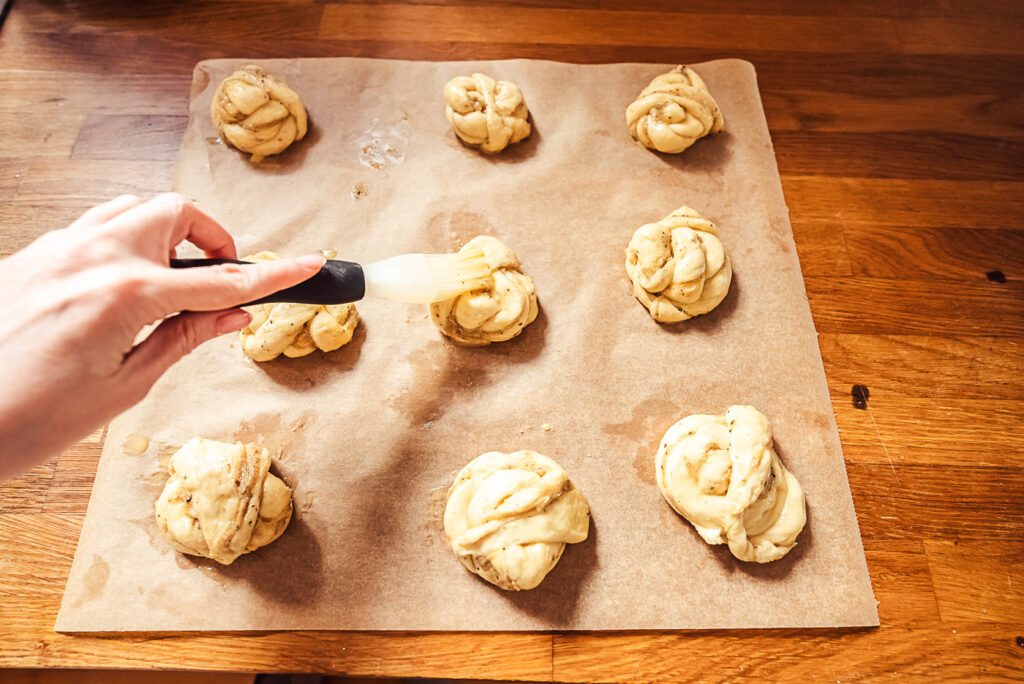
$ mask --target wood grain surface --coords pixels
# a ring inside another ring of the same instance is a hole
[[[1024,8],[1018,0],[924,2],[757,0],[637,0],[338,2],[124,2],[16,0],[0,30],[0,255],[8,255],[47,230],[63,226],[92,204],[124,192],[149,196],[168,188],[184,126],[193,64],[209,57],[353,56],[440,60],[528,57],[587,63],[624,61],[681,62],[739,56],[756,65],[839,425],[882,626],[873,630],[595,633],[250,633],[63,635],[51,631],[87,504],[103,431],[14,481],[0,484],[0,666],[206,669],[561,681],[741,681],[1012,680],[1024,678],[1024,375]]]

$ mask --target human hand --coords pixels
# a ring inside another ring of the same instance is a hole
[[[247,313],[234,307],[306,280],[319,270],[325,258],[313,255],[243,266],[233,264],[181,270],[167,267],[177,244],[186,239],[212,257],[237,258],[233,240],[226,230],[181,195],[165,194],[146,202],[126,195],[91,209],[65,229],[48,232],[21,251],[0,262],[0,376],[4,384],[0,399],[0,478],[19,472],[73,444],[143,398],[164,371],[200,344],[216,336],[241,329],[251,320]],[[161,320],[148,337],[134,344],[142,328]]]

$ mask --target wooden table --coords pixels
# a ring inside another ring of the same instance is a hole
[[[520,0],[500,9],[485,0],[360,4],[311,2],[107,3],[16,0],[0,32],[0,255],[7,255],[102,200],[127,191],[145,196],[168,189],[186,116],[192,66],[212,57],[351,56],[439,60],[529,57],[588,63],[623,61],[684,62],[739,56],[756,64],[829,382],[882,625],[872,630],[597,633],[254,633],[63,635],[51,631],[85,512],[103,431],[0,489],[0,665],[12,667],[112,667],[334,672],[366,675],[610,681],[815,679],[840,682],[917,677],[1012,679],[1024,676],[1024,296],[1024,7],[1018,0],[921,2],[758,0],[637,0]]]

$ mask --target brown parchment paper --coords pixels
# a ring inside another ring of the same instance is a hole
[[[878,625],[878,620],[833,413],[754,70],[747,62],[728,60],[696,65],[724,112],[725,130],[672,157],[651,153],[629,139],[623,111],[650,79],[674,65],[581,66],[527,60],[439,63],[353,59],[260,60],[298,92],[307,104],[313,127],[305,140],[259,166],[217,141],[207,110],[217,82],[248,60],[217,60],[199,63],[174,187],[233,230],[242,254],[267,248],[291,256],[333,246],[346,259],[367,262],[403,252],[448,252],[477,234],[494,234],[512,247],[535,282],[542,312],[519,338],[485,348],[458,348],[443,340],[420,307],[368,300],[357,304],[363,319],[352,343],[337,352],[257,364],[243,359],[234,335],[208,342],[173,368],[139,405],[111,423],[56,628],[61,631],[353,629],[374,630],[584,630]],[[725,546],[710,547],[667,505],[655,485],[653,458],[663,430],[688,413],[719,412],[734,403],[752,403],[772,419],[779,453],[806,490],[809,520],[795,550],[764,567],[735,561]],[[466,571],[446,546],[439,531],[445,491],[458,469],[483,451],[533,449],[558,460],[587,497],[593,514],[589,540],[568,547],[559,565],[536,590],[507,594]],[[287,532],[274,544],[225,567],[172,552],[156,531],[152,506],[166,478],[161,465],[178,446],[196,435],[225,441],[258,439],[274,450],[277,471],[295,488],[296,514]],[[633,297],[623,268],[624,250],[635,228],[687,203],[718,224],[736,272],[730,294],[715,311],[674,327],[659,327]],[[444,117],[442,87],[451,76],[479,71],[519,84],[532,111],[533,134],[501,155],[487,157],[458,143]],[[150,437],[148,452],[128,456],[121,446],[130,432]]]

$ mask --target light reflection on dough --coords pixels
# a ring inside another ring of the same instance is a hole
[[[660,221],[642,226],[636,230],[627,248],[625,268],[633,284],[635,295],[655,320],[665,323],[679,322],[713,310],[727,295],[732,279],[731,262],[717,236],[718,228],[690,207],[682,206]]]
[[[269,472],[271,460],[268,450],[255,444],[229,444],[196,437],[188,442],[172,456],[167,466],[170,477],[155,505],[157,522],[172,547],[183,553],[210,558],[227,566],[239,556],[269,544],[280,536],[289,524],[292,513],[292,490],[279,478]]]
[[[307,355],[318,349],[327,352],[337,349],[351,341],[360,318],[354,304],[323,305],[292,303],[268,303],[243,308],[252,315],[252,321],[240,332],[241,346],[244,354],[257,362],[269,361],[283,354],[293,358]],[[244,258],[248,261],[266,261],[279,259],[278,255],[267,250]],[[332,249],[326,253],[334,254]]]
[[[452,78],[445,86],[446,116],[461,140],[486,152],[499,152],[510,144],[526,138],[530,133],[527,107],[521,91],[515,84],[507,81],[499,81],[480,73],[474,73],[471,77],[463,76]]]
[[[518,451],[513,453],[489,452],[474,459],[461,470],[448,492],[444,518],[444,532],[455,553],[468,569],[505,590],[526,590],[538,586],[560,559],[566,544],[582,542],[587,538],[589,527],[589,508],[582,494],[575,488],[562,468],[551,459],[533,451]]]
[[[708,544],[727,543],[733,555],[743,561],[764,563],[779,559],[792,549],[806,521],[804,493],[796,477],[785,468],[774,449],[771,425],[765,416],[752,406],[737,405],[729,408],[724,415],[691,415],[677,422],[664,435],[655,459],[657,482],[662,493],[673,509],[689,521]]]
[[[511,339],[522,332],[525,327],[536,319],[539,310],[533,280],[523,273],[518,258],[501,240],[488,236],[478,236],[461,248],[459,253],[483,250],[488,265],[491,269],[490,280],[486,286],[431,305],[430,312],[433,321],[440,331],[455,342],[467,346],[480,346]]]
[[[626,119],[631,135],[647,147],[665,153],[679,153],[691,146],[700,138],[723,129],[724,121],[716,101],[710,94],[705,83],[695,71],[685,66],[680,66],[673,70],[655,77],[626,110]]]

